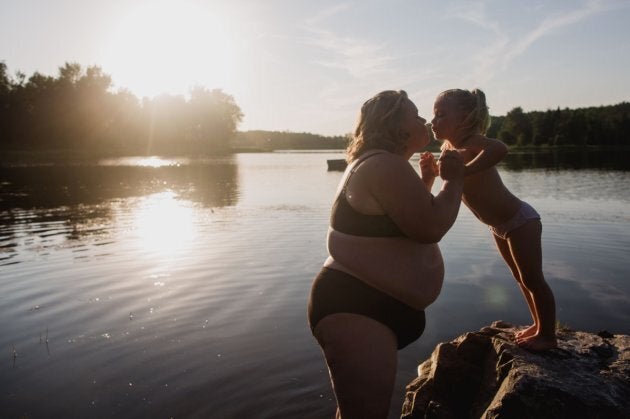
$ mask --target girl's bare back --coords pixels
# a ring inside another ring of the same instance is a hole
[[[510,192],[504,184],[496,168],[493,166],[489,168],[472,175],[466,176],[464,180],[463,197],[462,199],[464,203],[475,215],[480,221],[488,225],[499,225],[509,219],[517,212],[520,207],[520,200]],[[464,163],[468,163],[476,157],[477,153],[469,149],[458,149],[459,154],[463,157]]]

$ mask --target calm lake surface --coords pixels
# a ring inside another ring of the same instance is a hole
[[[72,163],[4,164],[0,166],[0,417],[319,418],[332,416],[335,405],[322,355],[306,323],[306,305],[311,281],[326,256],[325,237],[331,201],[342,172],[327,172],[326,159],[344,157],[340,152],[248,153],[207,160],[127,158]],[[556,296],[558,321],[574,329],[630,334],[630,153],[617,151],[552,154],[512,154],[499,168],[505,182],[516,195],[532,204],[542,214],[545,274]],[[489,232],[463,206],[456,224],[440,244],[446,264],[446,275],[441,297],[427,309],[427,328],[422,338],[400,352],[399,370],[391,417],[398,417],[406,384],[416,376],[416,368],[438,344],[501,319],[516,324],[530,324],[526,305],[507,269],[494,248]]]

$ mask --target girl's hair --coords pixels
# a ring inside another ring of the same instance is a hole
[[[460,89],[450,89],[439,94],[438,98],[445,98],[453,101],[456,107],[466,115],[459,128],[462,133],[467,136],[478,134],[485,135],[490,125],[491,120],[484,92],[479,89],[474,89],[471,91]]]
[[[402,90],[397,91],[389,90],[380,92],[362,105],[358,120],[352,137],[346,152],[346,159],[348,163],[354,161],[363,153],[369,150],[380,149],[395,153],[404,151],[409,134],[402,132],[401,126],[404,104],[410,101],[406,92]]]

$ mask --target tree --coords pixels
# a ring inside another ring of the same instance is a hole
[[[532,130],[531,123],[523,111],[521,107],[517,107],[508,112],[504,120],[498,137],[507,144],[514,144],[523,145],[531,143],[532,137]]]
[[[8,140],[9,136],[8,132],[10,119],[9,114],[10,110],[9,109],[10,100],[11,82],[7,72],[7,67],[4,61],[0,61],[0,132],[5,134],[0,135],[0,145]]]
[[[71,63],[67,62],[61,67],[59,67],[58,71],[59,75],[58,79],[60,83],[66,83],[72,85],[78,81],[81,76],[82,70],[80,64],[76,63]]]
[[[556,111],[549,111],[545,112],[535,112],[531,114],[532,124],[532,145],[539,145],[548,144],[550,139],[554,137],[557,115]]]
[[[7,66],[4,61],[0,61],[0,97],[5,98],[8,94],[11,88],[11,82],[7,73]]]
[[[187,124],[185,111],[186,101],[183,96],[164,95],[156,96],[154,99],[147,99],[143,101],[142,110],[142,120],[144,144],[144,148],[143,153],[154,154],[160,153],[173,154],[186,153],[186,147],[185,143]]]
[[[237,127],[244,116],[232,96],[223,93],[219,88],[210,91],[205,88],[198,86],[192,89],[190,93],[190,99],[187,105],[189,118],[190,116],[188,138],[198,149],[207,152],[226,152],[229,148],[229,142],[235,136]]]

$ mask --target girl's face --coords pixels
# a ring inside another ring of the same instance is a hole
[[[460,124],[462,123],[464,116],[462,112],[457,109],[452,100],[444,97],[438,97],[434,105],[434,116],[431,122],[433,131],[436,138],[440,140],[446,140],[450,142],[456,140]]]
[[[418,115],[418,108],[410,101],[406,101],[404,105],[402,123],[402,131],[408,134],[407,143],[407,153],[410,158],[413,153],[421,150],[429,144],[430,140],[427,129],[425,119]]]

